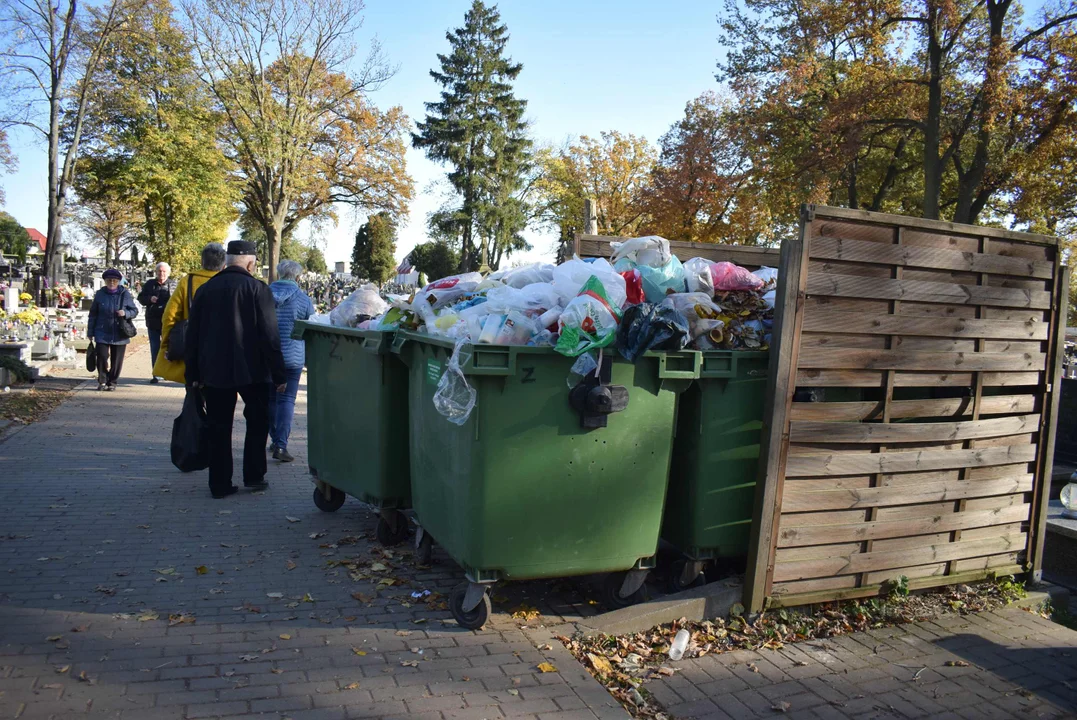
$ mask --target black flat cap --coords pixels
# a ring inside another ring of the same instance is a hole
[[[237,240],[228,242],[226,253],[229,255],[257,255],[257,248],[256,243],[247,241]]]

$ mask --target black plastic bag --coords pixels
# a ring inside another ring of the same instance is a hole
[[[209,430],[204,398],[200,390],[188,388],[180,415],[174,419],[170,450],[172,464],[183,472],[191,472],[206,469],[209,465]]]
[[[97,369],[96,347],[92,338],[91,339],[86,350],[86,366],[87,372],[94,373]]]
[[[687,319],[674,308],[672,303],[667,300],[657,304],[647,303],[631,306],[625,310],[618,330],[617,347],[623,357],[633,363],[648,350],[678,351],[686,347],[689,339],[689,329]]]

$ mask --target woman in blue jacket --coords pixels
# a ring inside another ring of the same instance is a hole
[[[96,350],[98,381],[98,390],[114,390],[117,386],[127,345],[131,341],[119,332],[120,318],[134,319],[138,314],[138,309],[128,289],[120,285],[123,276],[118,270],[110,268],[102,274],[105,284],[95,295],[88,316],[87,334],[96,343]]]
[[[271,387],[269,408],[271,449],[273,458],[286,463],[295,459],[287,450],[299,381],[305,361],[305,348],[303,340],[295,340],[291,337],[295,321],[308,319],[315,311],[312,301],[298,285],[296,281],[303,268],[297,261],[285,260],[277,265],[278,280],[269,285],[275,300],[281,347],[285,363],[287,380],[284,394]]]

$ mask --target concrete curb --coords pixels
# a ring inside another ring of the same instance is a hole
[[[731,578],[663,597],[659,600],[632,606],[581,620],[575,624],[578,630],[588,636],[603,634],[621,635],[644,631],[659,625],[670,623],[682,618],[699,621],[726,616],[733,605],[742,601],[742,582],[740,578]]]
[[[1011,607],[1037,609],[1048,601],[1053,608],[1066,610],[1069,608],[1070,590],[1062,586],[1046,582],[1043,582],[1029,586],[1025,597],[1010,604]]]

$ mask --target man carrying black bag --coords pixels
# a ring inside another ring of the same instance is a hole
[[[239,490],[232,482],[232,458],[231,437],[237,393],[243,399],[246,430],[243,458],[243,484],[250,489],[267,489],[265,475],[267,470],[266,447],[269,430],[268,404],[270,386],[277,386],[278,393],[285,391],[286,371],[280,343],[273,295],[265,283],[253,276],[256,265],[256,244],[244,241],[232,241],[227,245],[226,268],[206,282],[195,296],[186,332],[185,362],[187,387],[202,389],[206,403],[209,455],[209,486],[213,498],[224,498]]]
[[[170,451],[172,464],[183,473],[206,469],[209,465],[209,442],[208,435],[209,429],[206,416],[205,403],[201,390],[197,388],[188,388],[180,416],[174,419]]]

